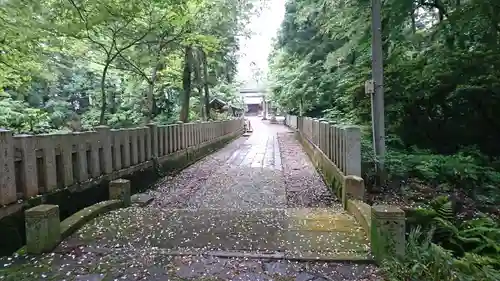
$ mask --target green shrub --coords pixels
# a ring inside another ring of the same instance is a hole
[[[421,208],[415,209],[406,213],[407,219],[407,225],[410,229],[417,228],[427,231],[433,230],[432,242],[452,251],[454,255],[462,257],[468,252],[493,257],[496,261],[493,266],[500,268],[500,224],[492,219],[487,217],[483,217],[462,222],[458,219],[450,201],[446,196],[441,196],[431,201],[429,208]]]
[[[494,258],[471,253],[467,253],[464,257],[458,258],[454,257],[453,252],[442,247],[432,242],[434,235],[434,230],[429,231],[424,235],[419,227],[411,231],[407,239],[406,252],[404,256],[394,257],[383,262],[382,266],[388,281],[470,281],[474,280],[489,281],[500,280],[500,272],[491,265],[496,262]]]
[[[455,154],[449,155],[434,154],[427,150],[421,150],[414,148],[410,150],[404,149],[398,138],[389,136],[387,143],[388,147],[385,158],[385,166],[389,181],[399,181],[404,182],[408,180],[418,181],[424,185],[446,192],[457,190],[463,191],[469,196],[479,202],[491,205],[500,204],[500,172],[492,167],[492,162],[477,150],[471,147],[465,148],[461,151]],[[369,133],[364,133],[361,144],[362,154],[362,167],[364,176],[368,183],[373,181],[369,180],[374,174],[374,167],[377,160],[373,152],[371,137]]]

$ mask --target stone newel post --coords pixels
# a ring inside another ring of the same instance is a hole
[[[129,180],[123,179],[116,179],[118,180],[111,181],[109,184],[109,198],[112,200],[121,200],[126,208],[128,206],[131,204],[131,185]]]
[[[365,195],[365,189],[364,182],[362,178],[357,176],[349,175],[344,178],[344,185],[343,183],[344,188],[342,190],[342,200],[344,208],[345,209],[347,209],[347,201],[350,200],[355,200],[364,201]]]
[[[26,241],[27,253],[32,254],[39,254],[45,252],[49,252],[55,248],[60,241],[60,228],[59,207],[56,205],[40,205],[25,211]]]
[[[405,251],[405,212],[398,207],[385,205],[379,205],[371,207],[371,218],[372,222],[371,231],[371,241],[372,251],[377,262],[380,262],[387,257],[404,255]]]

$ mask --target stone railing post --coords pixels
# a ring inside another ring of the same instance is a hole
[[[198,120],[185,124],[186,145],[187,148],[193,146],[195,139],[195,133],[197,133],[198,128],[196,127],[199,122]]]
[[[365,191],[364,182],[362,178],[357,176],[351,175],[349,175],[344,178],[344,183],[342,191],[342,201],[344,205],[344,209],[346,209],[348,200],[355,200],[364,201],[365,193]]]
[[[129,130],[130,142],[131,142],[130,157],[130,162],[131,166],[138,164],[138,137],[137,128],[133,128]]]
[[[323,151],[323,141],[324,133],[323,129],[324,125],[323,123],[323,119],[318,119],[318,140],[317,147],[321,150],[319,151]]]
[[[41,192],[49,192],[57,188],[57,176],[56,159],[55,144],[56,140],[56,136],[52,134],[42,134],[37,136],[38,142],[42,148],[43,166],[42,170],[44,180],[43,185]]]
[[[34,196],[38,195],[38,175],[37,170],[36,147],[36,138],[30,135],[18,135],[14,137],[18,144],[22,152],[21,169],[21,180],[22,192],[25,199],[30,198]]]
[[[165,149],[165,132],[166,128],[163,126],[157,126],[158,142],[158,152],[157,156],[160,157],[166,154]]]
[[[16,201],[17,200],[16,187],[16,182],[14,160],[14,148],[12,132],[4,129],[0,129],[0,165],[1,169],[0,176],[0,205],[6,205]]]
[[[340,150],[340,140],[339,136],[340,136],[339,128],[337,124],[336,123],[333,127],[332,132],[332,143],[333,147],[332,152],[333,150],[332,161],[336,167],[340,169],[340,165],[339,164],[340,160],[339,156]]]
[[[172,126],[172,130],[173,134],[172,133],[173,152],[175,152],[179,150],[179,125],[177,124],[173,124],[175,125],[170,125]]]
[[[75,141],[75,136],[71,133],[64,133],[60,134],[56,134],[58,141],[60,145],[60,154],[62,162],[63,180],[63,185],[66,187],[71,186],[74,182],[74,176],[72,155],[73,151],[73,144]],[[99,155],[99,150],[97,147],[97,161],[93,156],[92,158],[97,164],[97,170],[92,170],[94,176],[96,177],[100,176]],[[94,152],[94,150],[91,151]]]
[[[340,155],[339,167],[343,174],[346,175],[346,136],[345,132],[344,125],[341,125],[340,128],[339,133],[340,135],[339,139],[340,146],[340,150],[339,157]]]
[[[147,131],[148,129],[144,127],[142,127],[138,129],[138,134],[139,152],[139,163],[142,163],[147,160],[146,155],[145,143]]]
[[[73,135],[79,140],[76,144],[77,164],[77,171],[74,171],[77,173],[77,177],[79,182],[84,182],[88,180],[89,176],[88,172],[87,149],[88,137],[87,137],[89,133],[87,132],[73,132]]]
[[[320,123],[322,124],[321,133],[321,149],[324,154],[329,158],[328,152],[329,134],[329,122],[325,120],[324,120]]]
[[[56,205],[39,205],[25,211],[26,242],[27,253],[32,254],[38,254],[46,252],[49,252],[55,248],[60,241],[60,228],[59,207]]]
[[[118,180],[114,180],[109,183],[109,198],[112,200],[121,200],[126,208],[128,206],[131,204],[131,184],[129,180],[123,179],[116,179]]]
[[[158,129],[156,124],[152,123],[146,125],[149,127],[149,136],[150,144],[148,144],[148,147],[150,147],[150,153],[147,154],[150,156],[151,156],[151,158],[157,157],[159,156],[158,139]]]
[[[193,124],[197,121],[193,121],[189,123],[185,123],[183,126],[184,146],[185,144],[184,148],[189,148],[191,145],[192,130]]]
[[[201,121],[195,125],[195,127],[194,131],[195,131],[194,136],[195,142],[194,140],[194,145],[197,146],[204,142],[206,140],[207,132],[207,126],[208,122],[206,121]]]
[[[329,121],[328,128],[328,156],[331,161],[335,164],[334,158],[335,156],[335,122],[331,121]]]
[[[121,131],[119,130],[114,130],[112,131],[113,139],[113,148],[114,154],[113,156],[114,168],[117,172],[118,171],[122,169],[122,157],[121,146],[122,142]]]
[[[129,130],[127,129],[121,129],[120,132],[123,142],[123,149],[122,166],[123,168],[127,168],[131,166],[131,149],[130,145],[131,141],[131,135]]]
[[[167,144],[168,142],[168,154],[170,154],[174,152],[175,151],[174,146],[174,137],[175,139],[174,125],[167,125],[167,131],[168,139]]]
[[[103,171],[101,171],[105,174],[111,174],[113,170],[111,144],[111,135],[109,126],[105,126],[101,125],[103,126],[98,126],[94,129],[98,132],[103,151],[102,160],[103,164]]]
[[[359,127],[355,126],[349,126],[344,128],[345,136],[345,140],[346,168],[345,175],[352,175],[356,176],[361,177],[361,131]]]
[[[100,154],[99,152],[101,143],[100,141],[100,137],[98,132],[92,132],[88,134],[88,137],[90,145],[90,163],[88,163],[88,164],[90,168],[90,173],[92,178],[96,178],[100,176],[101,175]]]
[[[183,126],[184,126],[182,121],[177,121],[177,135],[178,143],[177,141],[178,147],[177,145],[178,150],[181,150],[185,148],[184,143],[184,130]]]
[[[379,263],[388,257],[403,256],[405,253],[405,212],[398,207],[386,205],[377,205],[371,207],[371,220],[372,220],[370,237],[372,250],[375,260]]]

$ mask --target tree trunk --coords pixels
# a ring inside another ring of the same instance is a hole
[[[194,75],[196,83],[196,88],[198,92],[199,102],[199,109],[200,117],[202,120],[206,120],[204,111],[203,100],[203,96],[201,72],[201,57],[200,52],[198,49],[196,53],[196,58],[194,62]]]
[[[150,81],[148,81],[148,88],[147,99],[148,107],[147,118],[147,122],[150,122],[154,117],[154,105],[153,107],[154,101],[154,91],[157,78],[157,73],[160,68],[161,68],[161,64],[157,63],[155,67],[152,69],[151,74]]]
[[[179,120],[185,123],[189,122],[189,103],[191,91],[192,61],[192,46],[185,46],[185,54],[183,74],[183,94],[181,100],[181,108],[180,113]]]
[[[207,120],[210,119],[210,95],[209,91],[208,72],[208,67],[207,56],[204,50],[201,50],[201,53],[203,65],[203,69],[204,87],[205,94],[204,97],[204,103]]]
[[[416,20],[417,12],[415,8],[415,4],[413,4],[413,6],[411,14],[411,26],[412,34],[415,34],[416,32]]]
[[[299,116],[301,116],[302,117],[304,113],[304,109],[303,98],[304,97],[300,96],[299,112]]]
[[[106,78],[108,69],[110,64],[110,60],[107,60],[104,67],[101,78],[101,110],[100,114],[99,125],[105,125],[106,121],[105,119],[105,115],[107,108],[107,101],[105,85]]]

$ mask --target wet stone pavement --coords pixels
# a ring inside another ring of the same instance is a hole
[[[355,220],[343,211],[339,202],[331,195],[292,133],[285,126],[266,124],[255,118],[251,120],[254,131],[250,137],[237,139],[221,150],[205,158],[173,177],[166,177],[148,192],[155,200],[144,208],[135,206],[111,212],[92,221],[61,243],[53,253],[37,256],[15,256],[0,259],[0,280],[68,280],[91,281],[118,280],[233,280],[237,281],[282,280],[298,281],[347,280],[380,280],[375,266],[364,264],[288,260],[298,258],[365,258],[369,253],[368,240]]]

